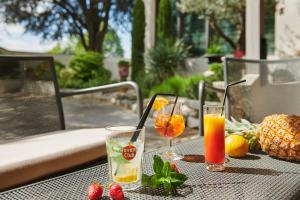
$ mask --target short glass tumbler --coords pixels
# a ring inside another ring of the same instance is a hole
[[[204,108],[204,134],[205,156],[205,160],[207,164],[207,170],[212,171],[223,171],[225,168],[225,133],[224,126],[225,122],[224,111],[224,107],[220,105],[205,105]]]
[[[110,182],[120,184],[124,190],[133,190],[137,188],[141,185],[142,167],[142,158],[144,150],[145,132],[145,128],[139,129],[138,130],[133,126],[117,126],[113,127],[106,127],[106,144],[108,163]],[[139,136],[135,142],[129,141],[135,132],[139,132]]]

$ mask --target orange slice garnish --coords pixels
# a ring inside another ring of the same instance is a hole
[[[153,109],[157,111],[161,109],[167,104],[169,103],[169,100],[165,98],[161,97],[157,97],[154,102],[153,105]]]

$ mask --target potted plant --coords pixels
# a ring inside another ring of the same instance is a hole
[[[222,50],[220,45],[216,44],[213,44],[211,45],[207,48],[206,53],[204,57],[208,58],[208,62],[209,64],[214,63],[220,63],[222,62],[221,58],[223,55]]]
[[[126,81],[127,78],[129,73],[129,69],[130,63],[128,61],[124,60],[120,60],[118,63],[119,69],[119,74],[121,81]]]

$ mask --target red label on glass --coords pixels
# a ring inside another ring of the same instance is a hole
[[[123,157],[127,160],[131,160],[135,157],[136,153],[136,151],[137,151],[135,146],[129,145],[125,147],[123,147],[122,152]]]

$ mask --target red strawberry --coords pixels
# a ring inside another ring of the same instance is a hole
[[[179,171],[177,167],[174,162],[171,162],[170,165],[178,174],[179,172]]]
[[[122,187],[121,186],[117,184],[114,184],[110,186],[109,192],[109,196],[114,200],[124,200],[124,194],[122,190]]]
[[[88,190],[88,194],[89,200],[97,200],[101,198],[103,193],[103,187],[98,183],[93,183],[89,186]]]

